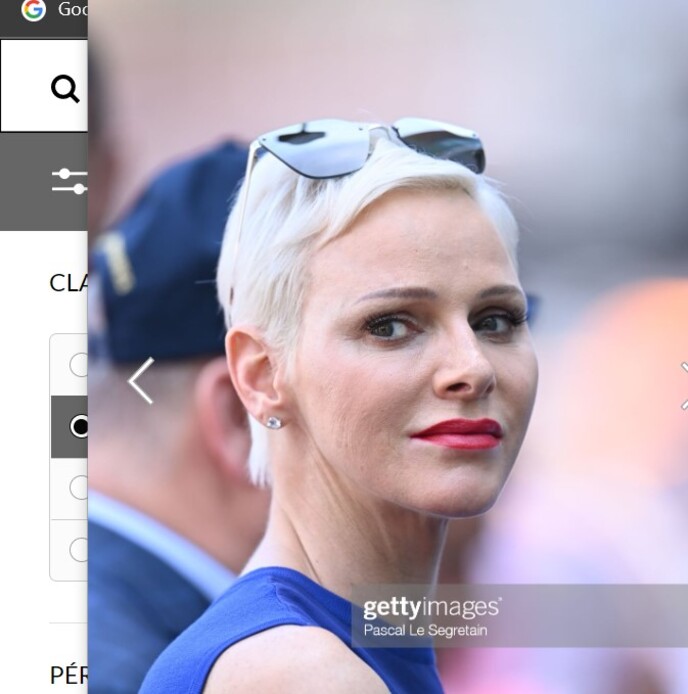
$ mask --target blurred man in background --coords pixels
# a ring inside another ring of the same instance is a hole
[[[247,417],[232,387],[223,354],[224,325],[215,298],[214,274],[229,201],[245,166],[246,152],[228,143],[168,170],[156,179],[113,233],[102,236],[90,262],[98,290],[90,296],[91,363],[89,377],[90,442],[89,459],[89,690],[93,693],[135,692],[157,654],[205,610],[209,603],[228,587],[261,537],[267,512],[267,493],[250,485],[245,469],[250,447]],[[155,361],[136,382],[153,401],[150,405],[127,381],[150,356]]]

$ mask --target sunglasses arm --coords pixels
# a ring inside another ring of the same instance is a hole
[[[248,155],[246,170],[240,198],[237,203],[238,207],[237,213],[238,217],[238,227],[232,257],[233,266],[231,276],[233,279],[235,274],[239,245],[243,228],[248,199],[250,182],[252,173],[258,158],[258,152],[262,145],[256,140],[250,144]],[[230,290],[229,303],[231,308],[233,300],[233,282]]]

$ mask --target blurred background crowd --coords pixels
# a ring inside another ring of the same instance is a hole
[[[548,0],[394,0],[330,2],[311,0],[205,0],[98,0],[92,3],[88,32],[101,66],[106,131],[118,164],[104,218],[112,225],[161,166],[229,137],[247,143],[264,130],[323,116],[389,122],[401,116],[424,116],[478,130],[486,146],[488,175],[500,182],[521,224],[520,265],[524,288],[541,299],[533,330],[541,366],[540,391],[531,429],[510,482],[495,508],[483,518],[454,523],[442,578],[447,582],[524,583],[688,583],[688,412],[680,407],[688,398],[688,374],[680,366],[688,357],[688,82],[688,5],[682,0],[620,0],[555,3]],[[485,649],[441,652],[438,659],[448,693],[479,694],[678,694],[688,691],[688,658],[685,650]]]

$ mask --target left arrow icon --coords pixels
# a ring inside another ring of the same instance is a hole
[[[153,399],[135,382],[154,362],[154,358],[149,357],[136,371],[128,380],[129,385],[150,405],[153,404]]]

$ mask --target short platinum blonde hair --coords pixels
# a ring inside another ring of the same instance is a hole
[[[490,181],[457,163],[424,155],[382,136],[374,140],[372,155],[358,172],[342,177],[315,180],[297,174],[270,154],[264,155],[253,170],[247,199],[244,181],[237,195],[237,201],[228,220],[220,254],[217,278],[218,293],[227,326],[249,324],[259,329],[269,345],[288,359],[298,335],[300,317],[308,282],[308,262],[317,250],[346,232],[365,209],[388,192],[402,189],[435,191],[439,190],[462,191],[469,195],[492,222],[515,266],[518,234],[516,221],[500,192]],[[260,485],[269,484],[270,478],[264,427],[251,418],[252,452],[249,462],[251,480]]]

